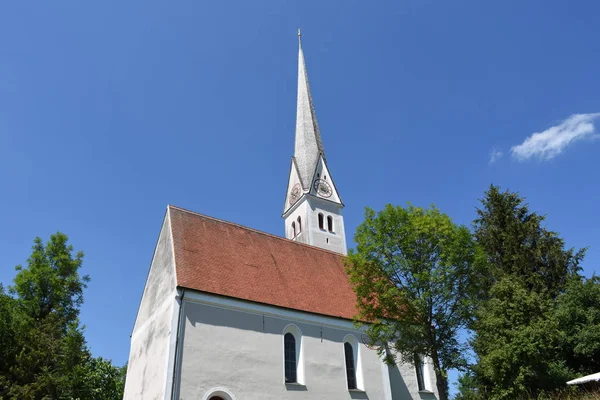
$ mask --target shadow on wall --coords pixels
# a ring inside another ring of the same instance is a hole
[[[398,366],[388,366],[388,374],[389,374],[391,390],[393,399],[411,399],[412,397],[406,384],[401,374]]]
[[[190,302],[186,303],[185,318],[194,328],[198,324],[235,328],[236,329],[253,331],[276,335],[281,335],[285,326],[291,322],[278,318],[274,318],[267,316],[205,305]],[[324,339],[337,342],[342,343],[346,330],[333,328],[301,322],[294,322],[301,330],[303,336]]]

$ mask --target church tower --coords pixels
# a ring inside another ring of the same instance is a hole
[[[343,204],[327,165],[325,154],[316,117],[310,90],[301,40],[300,30],[299,33],[298,84],[296,126],[294,155],[292,159],[283,216],[285,223],[285,234],[286,238],[343,254],[347,253],[344,223],[342,215]]]

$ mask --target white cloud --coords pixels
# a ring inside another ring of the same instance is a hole
[[[576,141],[586,138],[593,138],[595,131],[593,121],[600,117],[600,113],[591,113],[587,114],[574,114],[559,124],[551,127],[542,132],[534,133],[523,141],[521,144],[511,147],[511,152],[514,157],[521,161],[536,157],[542,160],[549,160],[561,153],[568,145]]]
[[[503,152],[498,150],[494,148],[490,153],[489,165],[490,164],[492,164],[499,160],[503,155]]]

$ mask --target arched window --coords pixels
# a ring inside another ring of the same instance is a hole
[[[320,229],[324,229],[324,215],[321,213],[319,213],[318,216],[319,227]]]
[[[343,341],[344,345],[343,347],[347,384],[348,390],[364,390],[364,383],[362,371],[360,348],[357,338],[353,334],[349,334],[344,337]]]
[[[297,374],[296,351],[296,341],[294,335],[289,332],[284,335],[284,346],[285,368],[285,383],[297,383]]]
[[[301,218],[299,215],[297,219],[298,225],[298,233],[301,233],[302,231],[302,227]]]
[[[291,226],[292,228],[292,237],[295,237],[296,235],[296,227],[295,222],[292,222]]]
[[[236,400],[236,399],[232,392],[225,388],[221,387],[217,387],[217,388],[210,389],[202,398],[202,400]]]
[[[345,359],[346,369],[346,373],[348,388],[350,390],[357,389],[356,371],[355,366],[355,362],[356,356],[355,358],[353,346],[350,343],[346,342],[344,344]]]
[[[330,232],[334,232],[333,220],[332,216],[328,216],[327,219],[328,231]]]
[[[284,382],[287,384],[298,384],[303,385],[305,384],[304,377],[303,354],[302,347],[302,333],[298,327],[293,324],[287,325],[283,331],[283,342],[284,364]]]
[[[423,391],[428,390],[427,383],[426,385],[427,381],[425,375],[426,368],[422,357],[417,354],[415,356],[415,360],[414,360],[417,379],[418,389],[419,391]]]

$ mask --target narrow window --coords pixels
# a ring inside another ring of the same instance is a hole
[[[291,227],[292,225],[292,233],[293,233],[292,237],[295,237],[296,235],[296,227],[295,222],[292,222]]]
[[[424,375],[424,365],[422,360],[420,356],[419,355],[415,355],[415,366],[417,378],[418,388],[419,392],[420,391],[426,390]]]
[[[333,222],[333,218],[330,216],[327,217],[328,231],[330,232],[334,232]]]
[[[297,219],[298,225],[298,233],[301,233],[302,231],[301,217],[299,215]]]
[[[348,390],[357,389],[356,371],[355,364],[355,359],[353,346],[350,343],[346,342],[344,344],[345,357],[346,371]]]
[[[285,373],[285,383],[297,383],[297,376],[296,353],[296,340],[293,334],[288,332],[284,337],[284,351]]]
[[[324,229],[324,215],[321,213],[319,213],[318,216],[319,227],[320,229]]]

